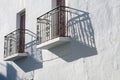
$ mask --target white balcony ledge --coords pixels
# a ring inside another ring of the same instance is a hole
[[[61,44],[63,44],[70,41],[70,37],[58,37],[53,39],[52,39],[42,43],[38,45],[37,44],[37,48],[45,49],[49,49],[52,48]]]
[[[4,61],[12,61],[20,59],[27,56],[28,53],[16,53],[14,54],[13,54],[5,58],[4,57]]]

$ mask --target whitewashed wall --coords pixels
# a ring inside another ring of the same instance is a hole
[[[72,52],[73,48],[75,48],[79,49],[81,48],[76,46],[80,44],[74,44],[74,41],[73,44],[75,46],[72,46],[72,44],[68,44],[57,47],[53,50],[51,48],[51,51],[43,51],[43,58],[44,62],[43,65],[43,69],[37,70],[36,69],[35,79],[38,80],[36,79],[48,80],[46,79],[53,80],[119,80],[120,78],[119,76],[120,72],[119,73],[120,69],[119,67],[120,65],[119,58],[120,49],[119,51],[120,43],[120,37],[119,33],[120,27],[120,19],[119,15],[120,11],[120,1],[118,0],[67,0],[66,2],[67,6],[73,7],[73,8],[81,10],[88,12],[92,23],[92,25],[94,32],[97,54],[92,56],[93,55],[84,58],[80,58],[76,60],[70,61],[71,62],[64,60],[67,58],[68,59],[73,58],[75,55],[80,56],[79,54],[87,54],[85,53],[81,53],[82,51],[85,52],[82,49],[81,52],[76,52],[81,50],[75,50],[77,51]],[[64,58],[64,57],[61,58],[62,54],[63,56],[64,54],[68,54],[68,57]],[[56,52],[56,54],[54,53],[52,52]],[[58,51],[53,51],[56,50]]]
[[[18,73],[20,72],[21,74],[21,71],[18,67],[18,71],[14,69],[15,65],[13,68],[12,64],[13,65],[15,64],[12,62],[7,62],[9,63],[3,62],[4,46],[4,36],[11,32],[12,31],[16,29],[16,14],[25,7],[25,1],[23,0],[15,1],[17,0],[8,1],[10,0],[1,0],[0,3],[0,44],[1,48],[0,53],[0,69],[1,67],[0,72],[0,79],[2,80],[17,79],[17,77],[12,78],[14,77],[13,76],[17,76],[17,72]],[[9,72],[9,74],[7,73],[10,69],[11,70],[13,71]],[[9,76],[9,78],[6,76],[11,75],[13,75],[11,76]],[[23,74],[18,75],[20,76]]]
[[[79,35],[75,33],[76,36],[72,36],[71,38],[71,42],[69,43],[58,46],[49,50],[42,50],[42,54],[41,56],[41,51],[36,51],[35,46],[31,48],[28,48],[30,56],[33,60],[29,60],[30,58],[16,62],[6,62],[2,61],[3,59],[4,49],[4,36],[12,31],[16,29],[16,14],[20,11],[24,9],[26,9],[26,28],[36,33],[36,18],[50,10],[54,7],[52,4],[53,0],[36,0],[38,1],[32,0],[1,0],[0,3],[0,47],[1,45],[0,52],[0,75],[3,75],[5,80],[26,80],[24,79],[29,80],[33,78],[35,79],[33,80],[119,80],[120,78],[120,47],[120,1],[118,0],[66,0],[66,5],[71,7],[75,9],[81,10],[89,13],[89,21],[91,21],[91,27],[93,31],[92,35],[94,35],[95,44],[95,48],[91,48],[85,45],[79,40],[78,36]],[[75,31],[77,30],[77,26],[74,26]],[[33,53],[32,51],[31,49],[33,49]],[[11,75],[10,73],[11,70]]]

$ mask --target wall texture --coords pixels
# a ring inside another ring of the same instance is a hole
[[[45,13],[53,8],[54,4],[54,0],[36,0],[38,1],[32,0],[0,0],[0,47],[1,45],[0,54],[0,80],[32,80],[30,79],[39,80],[92,80],[119,80],[120,78],[119,74],[120,74],[120,41],[120,16],[119,18],[120,12],[120,1],[118,0],[66,0],[66,5],[73,8],[77,10],[81,10],[85,12],[83,16],[77,16],[72,18],[69,22],[69,33],[71,36],[71,41],[68,43],[52,48],[48,50],[44,50],[36,49],[36,44],[28,43],[28,47],[26,49],[29,53],[28,57],[24,59],[13,62],[7,61],[8,62],[3,61],[4,47],[4,36],[16,29],[16,19],[17,13],[24,9],[26,10],[26,28],[36,33],[36,18]],[[81,18],[81,17],[85,20],[77,20]],[[85,14],[88,13],[90,14]]]

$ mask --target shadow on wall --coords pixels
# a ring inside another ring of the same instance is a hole
[[[0,73],[0,80],[7,80],[7,77],[3,75],[2,71],[1,73],[2,68],[5,68],[7,66],[5,65],[0,62],[0,70],[1,68]]]
[[[4,75],[0,74],[0,80],[7,80],[7,79]]]
[[[49,51],[50,51],[56,55],[59,57],[57,58],[61,58],[66,61],[69,62],[76,60],[81,58],[88,57],[95,55],[97,55],[97,51],[95,43],[94,32],[91,21],[89,15],[89,13],[83,11],[82,10],[83,14],[79,15],[70,16],[70,18],[68,22],[68,32],[71,37],[71,39],[70,43],[68,43],[58,46],[54,48],[49,49]],[[80,11],[76,10],[78,11],[76,12],[82,12]],[[52,58],[51,60],[53,60]]]
[[[6,80],[17,80],[17,72],[13,66],[11,64],[7,63],[7,76]]]
[[[27,58],[25,58],[14,61],[16,65],[20,67],[24,72],[34,71],[36,69],[42,68],[43,67],[42,58],[41,52],[38,48],[38,50],[36,50],[36,40],[34,40],[26,44],[26,51],[28,51],[28,55]]]
[[[1,69],[2,69],[2,67],[6,68],[7,71],[6,71],[7,74],[6,75],[5,77],[3,74],[0,73],[0,80],[17,80],[19,78],[17,77],[17,72],[16,69],[10,64],[9,63],[6,63],[6,65],[0,63],[1,66]],[[5,72],[5,71],[4,72]]]

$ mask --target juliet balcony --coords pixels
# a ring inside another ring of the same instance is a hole
[[[12,61],[17,60],[22,58],[27,57],[28,53],[26,49],[26,44],[30,42],[31,42],[31,38],[34,38],[35,41],[36,36],[33,32],[27,29],[18,29],[10,33],[4,37],[5,41],[4,39],[4,60],[7,61]]]
[[[70,41],[70,35],[68,33],[68,22],[70,18],[70,16],[74,16],[71,11],[71,8],[63,6],[60,6],[48,12],[37,18],[37,37],[38,43],[37,48],[46,49],[52,48],[61,44],[63,44]]]

